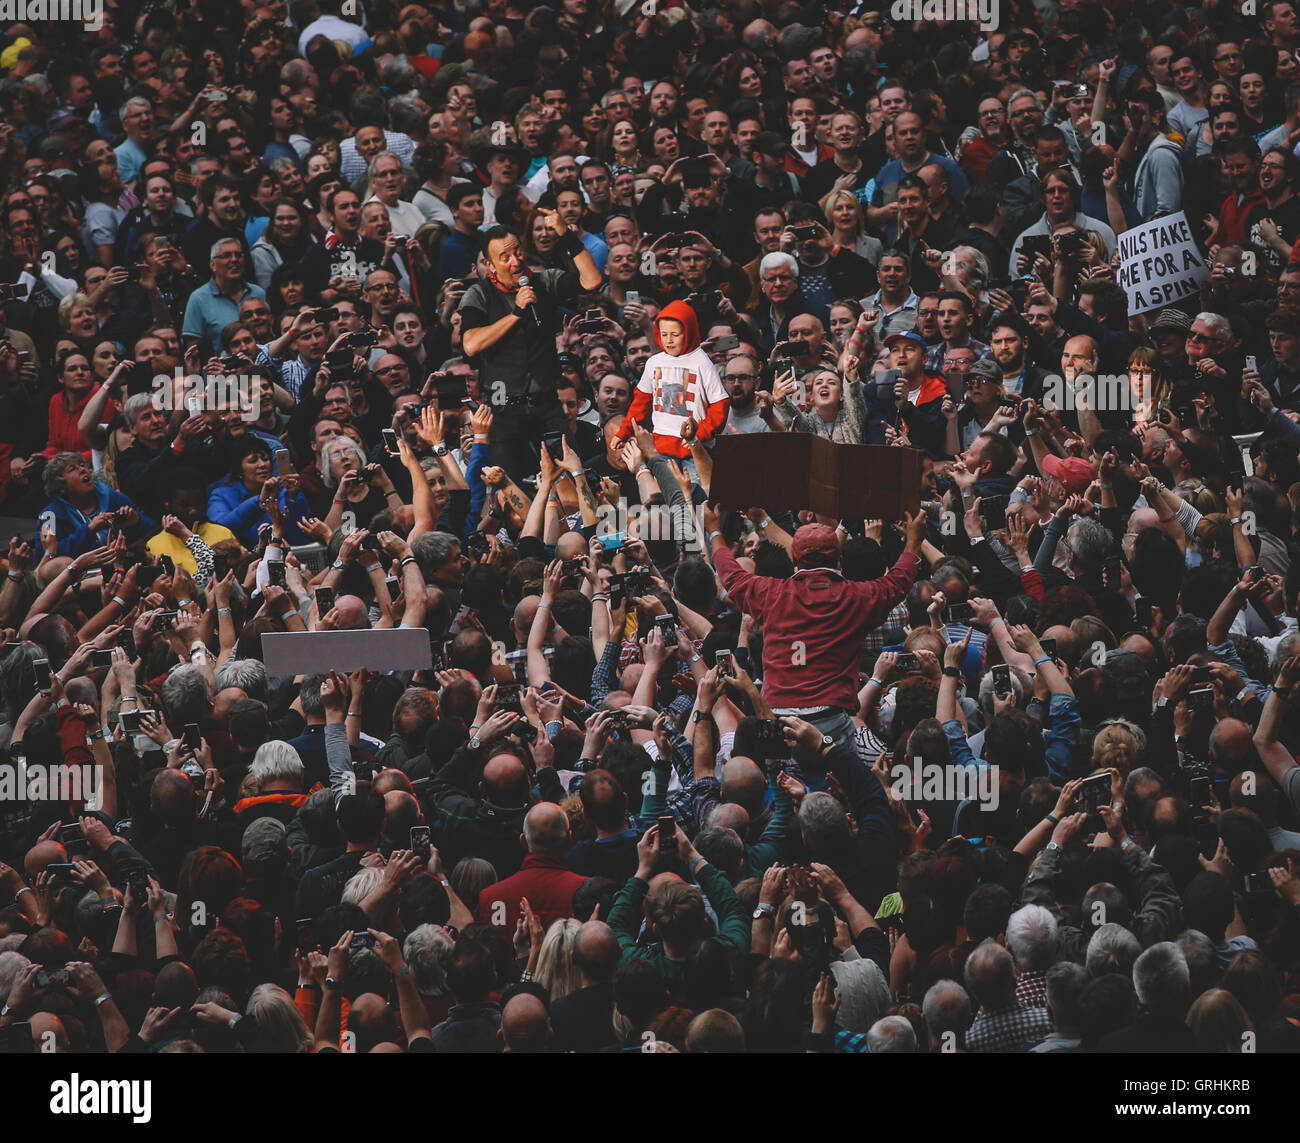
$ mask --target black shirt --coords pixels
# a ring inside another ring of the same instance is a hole
[[[566,270],[545,270],[530,277],[530,283],[537,296],[536,306],[541,318],[540,326],[526,315],[495,344],[475,356],[482,392],[493,393],[498,382],[509,397],[553,392],[560,375],[554,337],[558,304],[572,300],[581,290],[579,274]],[[491,325],[508,315],[521,313],[514,301],[516,291],[506,291],[489,282],[480,281],[469,287],[458,306],[463,321],[462,333]]]

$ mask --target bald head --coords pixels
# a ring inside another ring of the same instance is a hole
[[[47,1012],[37,1012],[30,1015],[29,1020],[31,1035],[35,1051],[45,1052],[47,1043],[54,1043],[54,1051],[60,1054],[69,1053],[70,1047],[67,1032],[61,1020],[56,1016]]]
[[[583,923],[575,939],[573,954],[575,963],[579,969],[584,987],[612,980],[622,955],[622,951],[616,935],[610,926],[603,921],[594,920]]]
[[[345,630],[361,630],[368,629],[370,625],[367,606],[362,599],[355,595],[342,595],[337,597],[335,604],[335,609],[338,614],[338,623],[336,629]]]
[[[372,791],[385,797],[389,792],[397,790],[413,793],[413,786],[409,777],[402,771],[391,767],[380,771],[372,781]]]
[[[762,771],[752,759],[733,756],[723,767],[722,790],[724,801],[737,803],[747,809],[752,816],[760,812],[767,783]]]
[[[540,596],[526,596],[515,607],[513,619],[516,634],[522,641],[526,641],[537,613]]]
[[[586,553],[587,549],[587,542],[580,532],[569,531],[560,536],[556,544],[556,558],[565,561],[573,559]]]
[[[505,807],[516,807],[525,804],[528,799],[527,773],[521,760],[512,754],[502,753],[491,758],[484,767],[481,788],[484,796],[497,805]]]
[[[556,803],[540,802],[529,810],[524,819],[524,843],[529,853],[546,853],[554,855],[564,855],[570,846],[570,835],[567,815]]]
[[[64,863],[68,861],[67,852],[61,844],[52,840],[39,842],[27,851],[24,860],[24,870],[29,880],[45,870],[46,866],[52,863]]]
[[[348,1020],[349,1030],[357,1032],[357,1050],[362,1053],[371,1051],[376,1045],[395,1040],[397,1035],[396,1021],[387,1000],[375,993],[364,993],[354,1000],[349,1011]]]
[[[1255,759],[1252,728],[1239,719],[1228,718],[1218,722],[1210,735],[1209,746],[1211,760],[1224,770],[1237,771],[1248,767]]]
[[[718,805],[709,816],[707,826],[714,828],[724,828],[733,830],[738,834],[743,834],[750,824],[751,819],[749,814],[744,807],[735,803],[727,802]]]
[[[545,1051],[549,1045],[551,1033],[547,1008],[535,994],[524,992],[514,996],[504,1007],[498,1036],[506,1052],[519,1053],[535,1053]]]

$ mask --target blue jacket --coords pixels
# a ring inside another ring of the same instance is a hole
[[[63,497],[56,497],[41,513],[43,519],[47,513],[53,516],[58,544],[57,555],[74,557],[107,544],[109,528],[105,527],[96,532],[91,532],[88,526],[93,515],[126,507],[134,508],[139,516],[139,524],[123,530],[128,541],[150,536],[158,531],[158,525],[144,514],[131,499],[119,491],[97,481],[94,485],[97,501],[97,508],[87,516]]]
[[[259,493],[248,493],[242,482],[231,476],[210,486],[207,511],[208,521],[228,527],[245,546],[255,546],[260,525],[271,522],[269,516],[261,506]],[[279,492],[279,502],[286,515],[286,540],[291,545],[303,545],[314,541],[298,528],[298,521],[311,515],[310,505],[301,491],[289,502],[285,490]]]

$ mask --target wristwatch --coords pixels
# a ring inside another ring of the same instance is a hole
[[[324,985],[326,989],[335,990],[341,989],[342,983],[334,978],[327,976],[324,981]]]
[[[752,916],[755,921],[767,916],[774,919],[777,914],[777,910],[775,906],[769,903],[760,902],[754,910]]]
[[[472,735],[468,741],[468,748],[473,751],[476,751],[480,749],[482,745],[481,739],[476,735]]]
[[[824,753],[834,745],[835,741],[833,737],[827,734],[822,734],[821,741],[820,752]]]
[[[713,716],[710,712],[706,712],[699,710],[695,710],[692,715],[692,723],[698,723],[707,719],[707,720],[713,721]]]
[[[450,450],[445,443],[440,443],[433,448],[433,456],[441,458],[447,456]]]

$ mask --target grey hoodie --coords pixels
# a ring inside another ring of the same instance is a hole
[[[1178,144],[1163,134],[1157,134],[1150,143],[1138,166],[1134,181],[1134,199],[1136,208],[1144,221],[1181,210],[1183,187],[1183,175]]]

